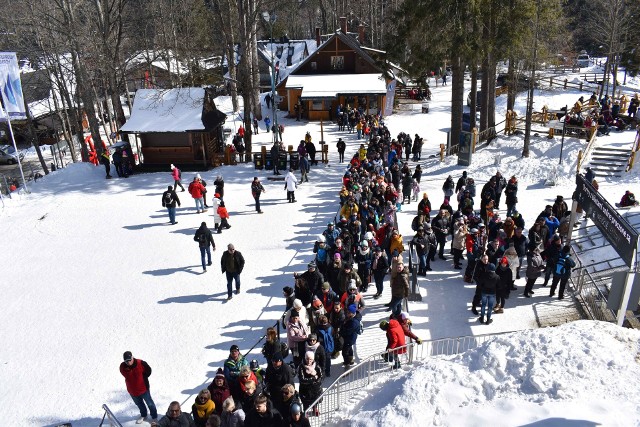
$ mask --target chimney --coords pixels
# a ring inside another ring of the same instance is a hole
[[[320,32],[320,28],[319,27],[315,27],[315,35],[317,46],[318,47],[320,46],[321,42]]]
[[[347,18],[343,16],[344,17],[340,17],[340,26],[342,33],[346,35],[347,33]]]
[[[358,40],[360,44],[360,45],[364,45],[365,39],[364,25],[362,24],[361,23],[358,27]]]

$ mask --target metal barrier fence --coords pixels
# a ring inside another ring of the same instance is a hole
[[[389,351],[382,352],[371,356],[363,360],[355,366],[342,374],[328,387],[324,391],[320,397],[307,408],[305,408],[305,414],[313,427],[321,426],[330,422],[336,411],[342,408],[351,400],[356,401],[366,397],[366,393],[357,393],[371,383],[373,379],[381,374],[392,372],[397,369],[392,362],[397,357],[401,365],[424,360],[431,357],[458,354],[477,347],[494,337],[514,332],[510,331],[501,333],[472,336],[467,336],[424,341],[420,344],[414,343]],[[317,409],[317,416],[313,415]]]
[[[100,427],[104,425],[105,423],[105,419],[106,417],[106,421],[110,427],[122,427],[122,425],[111,411],[106,404],[103,404],[102,407],[104,411],[104,413],[100,424],[99,425]]]
[[[586,314],[590,319],[611,322],[616,322],[616,313],[607,307],[607,296],[604,294],[605,284],[610,281],[610,276],[602,277],[598,279],[594,278],[587,268],[581,268],[572,272],[572,276],[570,281],[575,290],[575,296],[581,304]]]

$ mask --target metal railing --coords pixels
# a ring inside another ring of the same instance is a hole
[[[477,347],[494,337],[514,332],[510,331],[493,334],[447,338],[425,341],[421,344],[413,343],[388,351],[381,352],[368,357],[341,375],[328,387],[324,391],[319,398],[305,409],[305,414],[313,427],[320,426],[329,423],[337,411],[343,407],[351,400],[356,401],[368,396],[366,392],[357,393],[371,383],[373,379],[381,374],[392,372],[397,369],[392,362],[397,357],[401,365],[410,364],[416,361],[421,361],[431,357],[458,354]],[[313,414],[317,411],[318,416]]]
[[[110,409],[108,407],[105,403],[104,405],[103,403],[102,408],[104,412],[102,419],[99,425],[100,427],[104,425],[105,423],[105,418],[108,423],[109,426],[114,427],[122,427],[122,425],[117,419]]]

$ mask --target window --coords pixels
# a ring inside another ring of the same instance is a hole
[[[343,70],[344,68],[344,56],[331,56],[331,69],[334,70]]]
[[[311,110],[317,111],[321,111],[324,109],[323,102],[322,100],[313,100],[311,103]]]
[[[311,62],[310,64],[311,70],[317,70],[317,62]]]

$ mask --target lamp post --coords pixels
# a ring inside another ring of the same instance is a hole
[[[274,131],[273,134],[273,142],[276,143],[278,142],[278,133],[279,131],[277,118],[275,102],[275,67],[274,63],[273,34],[273,25],[276,21],[276,17],[275,13],[270,13],[266,11],[262,13],[263,19],[269,24],[270,30],[271,62],[270,67],[271,65],[271,103],[273,126]],[[273,160],[277,162],[277,159]]]

